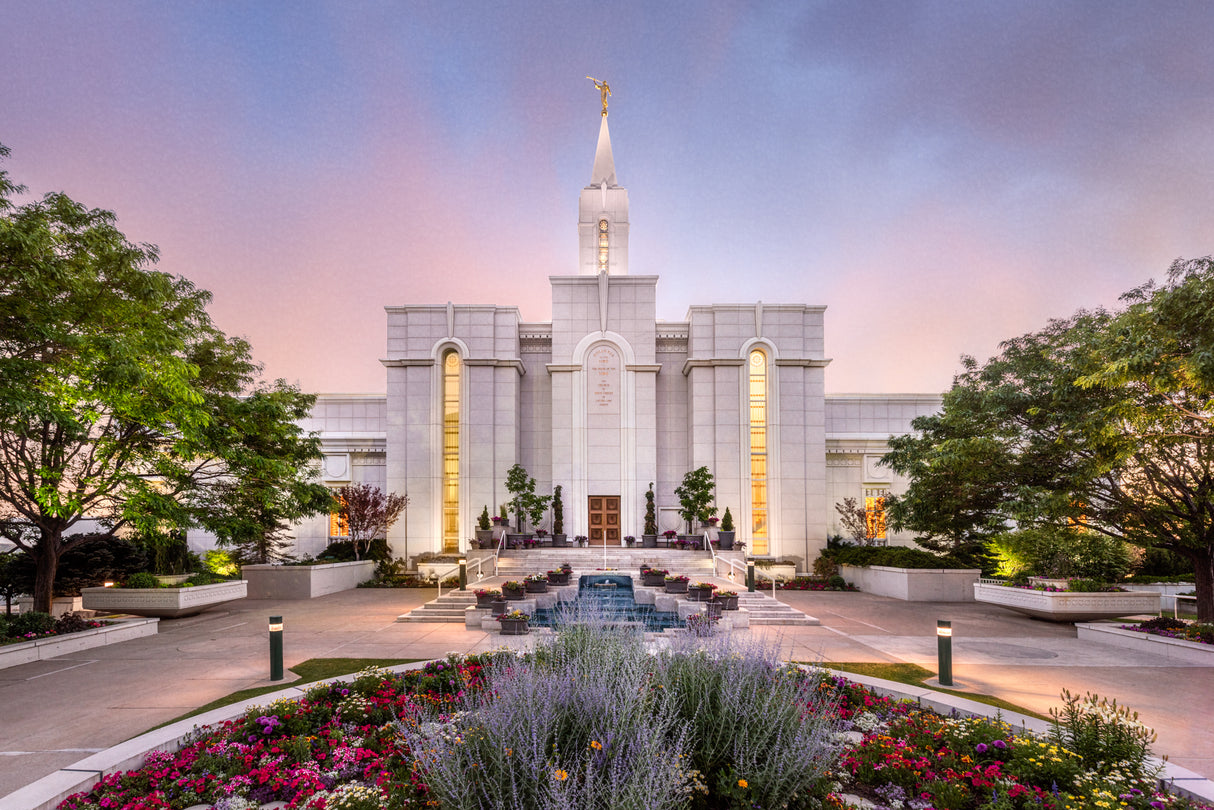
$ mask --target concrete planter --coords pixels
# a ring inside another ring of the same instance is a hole
[[[67,613],[83,610],[81,596],[66,596],[64,597],[53,597],[52,602],[51,615],[57,618]],[[33,597],[26,596],[14,599],[13,604],[17,613],[24,613],[33,611]]]
[[[295,600],[314,598],[354,588],[374,577],[375,561],[358,561],[306,566],[272,565],[244,565],[241,570],[243,578],[248,582],[248,597],[252,599],[272,599]]]
[[[771,565],[756,565],[756,571],[760,571],[764,572],[780,581],[785,581],[793,579],[796,574],[796,569],[795,565],[787,564],[775,564]],[[756,584],[768,578],[756,574]]]
[[[882,566],[861,566],[841,565],[840,572],[844,579],[864,592],[908,601],[949,602],[975,602],[974,587],[981,574],[980,569],[912,569]]]
[[[98,611],[164,618],[175,618],[199,613],[224,602],[245,598],[247,594],[247,583],[244,579],[216,584],[177,588],[155,588],[143,589],[95,587],[82,589],[84,608]]]
[[[102,628],[95,628],[60,636],[55,636],[8,645],[0,646],[0,669],[74,653],[89,649],[156,634],[159,618],[145,618],[112,623]]]
[[[1155,614],[1159,612],[1160,598],[1158,594],[1138,592],[1050,592],[978,582],[973,585],[975,601],[1001,606],[1026,615],[1053,621],[1066,622],[1086,621],[1140,614]]]
[[[1076,624],[1078,639],[1100,642],[1151,654],[1155,657],[1209,666],[1214,665],[1214,645],[1140,632],[1105,624],[1082,624]]]

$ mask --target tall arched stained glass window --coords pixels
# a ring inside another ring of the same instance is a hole
[[[750,462],[751,491],[751,549],[754,554],[769,554],[768,513],[768,417],[768,357],[762,350],[752,350],[749,359]]]
[[[459,522],[460,401],[460,388],[462,365],[458,352],[450,350],[443,354],[442,375],[443,439],[442,454],[442,531],[444,552],[457,552],[459,548],[460,529]]]
[[[600,219],[598,226],[598,259],[597,264],[599,272],[609,272],[609,225],[607,219]]]

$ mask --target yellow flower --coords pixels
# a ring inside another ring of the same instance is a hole
[[[739,779],[738,782],[738,786],[742,788],[747,788],[748,786],[748,782],[744,779]]]
[[[568,775],[566,771],[561,769],[557,769],[553,774],[554,778],[558,781],[562,781],[567,779]]]

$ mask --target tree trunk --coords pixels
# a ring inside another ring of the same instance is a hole
[[[54,536],[48,536],[44,533],[39,543],[35,548],[35,583],[33,597],[33,610],[51,614],[55,581],[59,556],[59,538]]]
[[[1205,623],[1214,623],[1214,554],[1208,553],[1195,559],[1195,575],[1197,610],[1198,621]]]

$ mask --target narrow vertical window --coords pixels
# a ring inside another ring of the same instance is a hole
[[[344,518],[339,508],[331,511],[330,516],[330,532],[329,530],[330,541],[345,539],[349,538],[349,527],[348,520]],[[339,494],[338,498],[344,507],[344,502]]]
[[[865,488],[865,511],[866,539],[871,544],[884,545],[887,539],[886,519],[885,510],[885,496],[889,490],[883,488]]]
[[[758,349],[750,353],[749,365],[750,455],[751,489],[751,547],[754,554],[769,554],[768,515],[768,501],[767,442],[768,424],[767,415],[768,401],[767,360],[766,354]]]
[[[444,552],[457,552],[459,547],[460,528],[459,524],[460,388],[462,363],[457,352],[452,349],[443,355],[442,385],[443,399],[443,437],[442,532]]]
[[[607,219],[600,219],[598,226],[598,272],[608,272],[609,262],[609,242],[608,233],[609,227]]]

